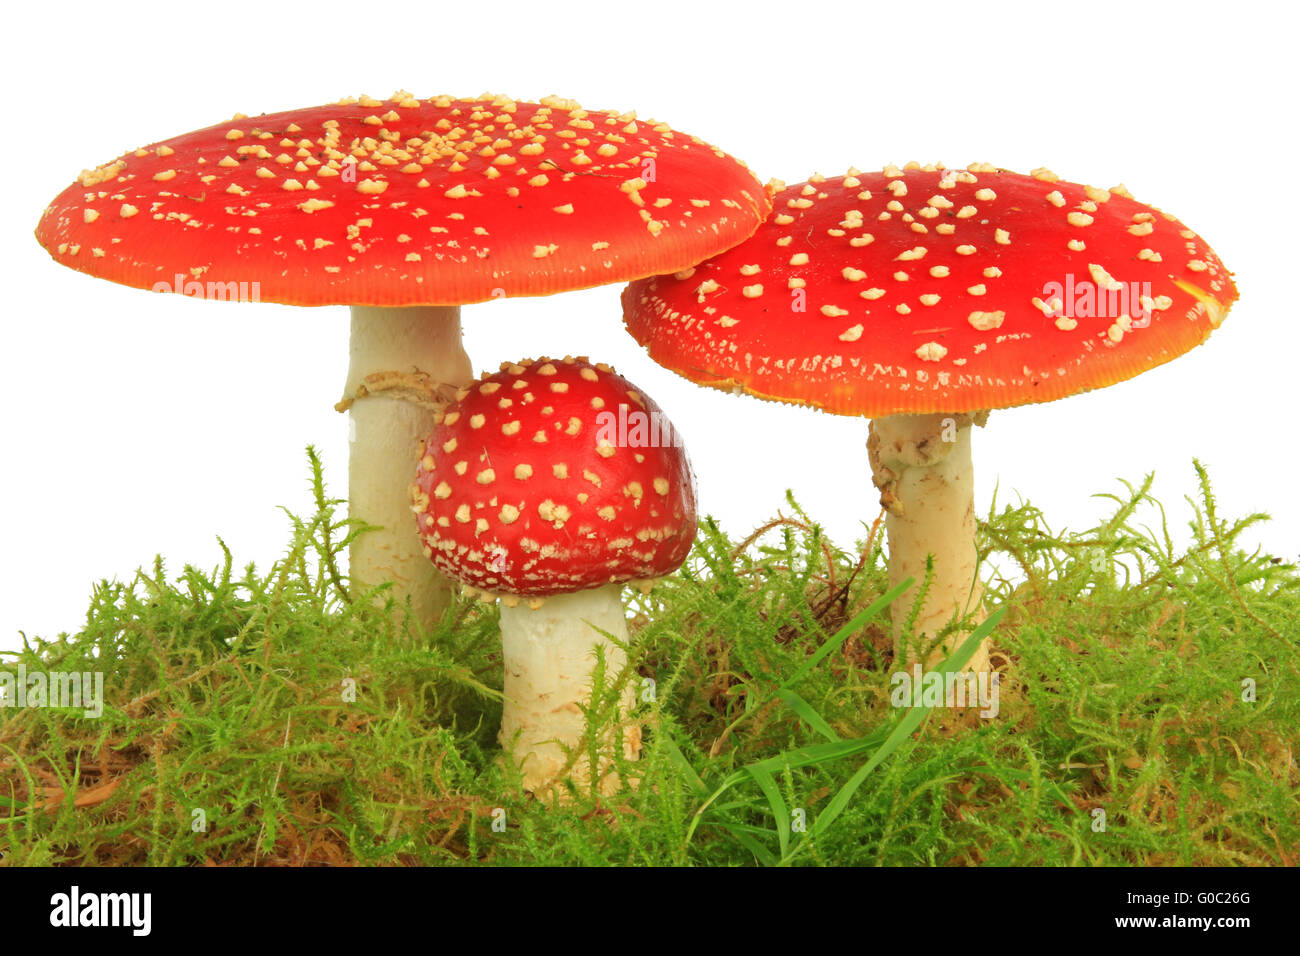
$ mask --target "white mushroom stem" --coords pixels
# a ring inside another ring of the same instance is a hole
[[[604,648],[604,685],[607,689],[627,666],[626,652],[604,635],[609,634],[626,645],[628,634],[619,585],[610,585],[546,598],[537,609],[525,603],[500,607],[500,623],[503,645],[505,700],[499,740],[521,769],[526,790],[544,790],[557,781],[569,760],[561,744],[573,750],[581,747],[587,720],[581,708],[591,702],[596,647]],[[598,762],[599,792],[610,792],[618,787],[618,777],[609,771],[608,760],[615,743],[612,732],[597,743],[602,757]],[[566,774],[583,790],[590,788],[591,772],[585,749]],[[624,756],[634,759],[640,751],[640,727],[633,724],[621,726]],[[634,704],[635,689],[629,682],[618,711],[622,719]]]
[[[977,574],[971,447],[971,423],[983,425],[987,412],[974,415],[947,414],[895,415],[872,420],[868,444],[874,483],[881,492],[881,505],[886,508],[891,588],[911,576],[915,584],[892,604],[895,663],[901,668],[921,659],[921,653],[954,618],[979,607],[982,590]],[[904,628],[926,576],[927,557],[933,556],[933,571],[925,601],[918,612],[911,641],[907,641]],[[936,665],[970,633],[956,631],[924,656],[923,666]],[[971,670],[988,670],[988,640],[984,641],[967,666]]]
[[[354,306],[351,311],[350,363],[344,399],[350,399],[349,514],[381,529],[358,537],[349,551],[353,592],[385,582],[394,582],[393,596],[402,604],[409,596],[413,617],[425,628],[434,622],[450,601],[450,586],[425,556],[410,506],[408,490],[416,470],[421,442],[433,431],[436,409],[425,403],[413,402],[399,390],[365,392],[362,387],[368,375],[396,372],[458,386],[472,382],[472,366],[462,346],[458,307],[379,308]]]

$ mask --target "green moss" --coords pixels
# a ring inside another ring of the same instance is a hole
[[[885,565],[877,537],[849,553],[834,548],[799,508],[739,543],[706,522],[688,566],[649,595],[630,598],[635,642],[631,670],[602,677],[593,719],[612,720],[619,685],[634,682],[646,731],[642,759],[621,766],[628,786],[617,797],[546,804],[520,792],[516,773],[498,761],[501,671],[495,607],[460,600],[431,634],[398,624],[381,590],[349,602],[336,562],[354,530],[327,496],[312,452],[314,515],[295,519],[287,556],[265,571],[251,566],[169,574],[161,559],[130,583],[101,582],[79,633],[27,644],[3,669],[102,671],[107,705],[100,720],[53,708],[0,709],[0,854],[5,864],[460,864],[1063,864],[1152,865],[1295,864],[1300,857],[1298,575],[1293,565],[1238,549],[1239,534],[1262,517],[1223,521],[1202,468],[1200,500],[1189,502],[1193,544],[1176,550],[1149,479],[1114,498],[1114,515],[1088,534],[1055,535],[1033,506],[993,509],[979,528],[981,555],[1018,572],[989,582],[989,621],[1001,680],[999,716],[985,721],[973,709],[911,710],[893,708]]]

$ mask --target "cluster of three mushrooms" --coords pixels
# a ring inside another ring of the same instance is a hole
[[[1052,399],[1129,378],[1200,343],[1223,319],[1237,293],[1220,261],[1193,232],[1128,195],[980,166],[961,171],[918,166],[811,181],[781,191],[771,219],[767,197],[743,165],[699,140],[632,117],[584,110],[567,100],[518,103],[502,97],[419,100],[400,92],[386,102],[364,98],[311,109],[236,120],[140,149],[85,173],[46,210],[37,237],[58,261],[89,274],[144,288],[222,297],[252,285],[257,299],[300,305],[348,304],[353,307],[352,358],[344,406],[352,409],[350,513],[382,528],[356,540],[351,575],[361,585],[391,581],[422,623],[435,618],[444,591],[409,527],[408,469],[452,387],[474,377],[460,344],[458,304],[637,279],[624,296],[627,327],[659,363],[703,384],[873,419],[870,447],[875,480],[887,508],[892,577],[922,580],[930,558],[934,568],[915,636],[924,643],[955,617],[977,609],[969,428],[989,409]],[[1078,314],[1053,291],[1078,278],[1109,294],[1133,286],[1138,307]],[[901,640],[907,600],[895,604],[895,631]]]

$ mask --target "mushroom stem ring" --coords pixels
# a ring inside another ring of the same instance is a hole
[[[436,412],[441,411],[449,402],[458,386],[449,383],[436,381],[426,373],[418,369],[410,371],[400,371],[392,370],[368,374],[355,392],[335,404],[334,409],[340,413],[349,411],[355,402],[371,396],[382,394],[386,397],[403,400]]]

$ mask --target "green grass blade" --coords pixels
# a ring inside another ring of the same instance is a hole
[[[816,731],[832,742],[838,742],[840,739],[833,729],[809,703],[793,691],[781,687],[775,695],[788,706]]]
[[[785,857],[788,851],[790,832],[790,814],[773,777],[765,770],[751,766],[744,768],[749,776],[756,782],[768,801],[774,817],[777,831],[780,857]]]
[[[770,850],[747,832],[742,832],[742,827],[729,828],[734,838],[744,846],[765,866],[776,866],[780,860],[772,854]],[[747,830],[758,828],[743,828]]]
[[[707,791],[707,786],[677,745],[666,733],[659,740],[660,744],[664,747],[669,757],[670,762],[681,772],[697,796],[703,796]]]
[[[836,650],[854,633],[858,631],[912,585],[912,579],[908,578],[884,594],[843,626],[799,667],[781,686],[784,689],[792,686],[816,667],[819,663]]]
[[[813,835],[821,835],[843,811],[872,770],[894,753],[903,742],[922,724],[930,708],[917,706],[911,708],[880,747],[871,757],[836,794],[818,817],[813,828]],[[974,630],[955,653],[936,669],[939,673],[958,672],[967,663],[985,637],[991,632],[1004,615],[1006,608],[999,608]]]

